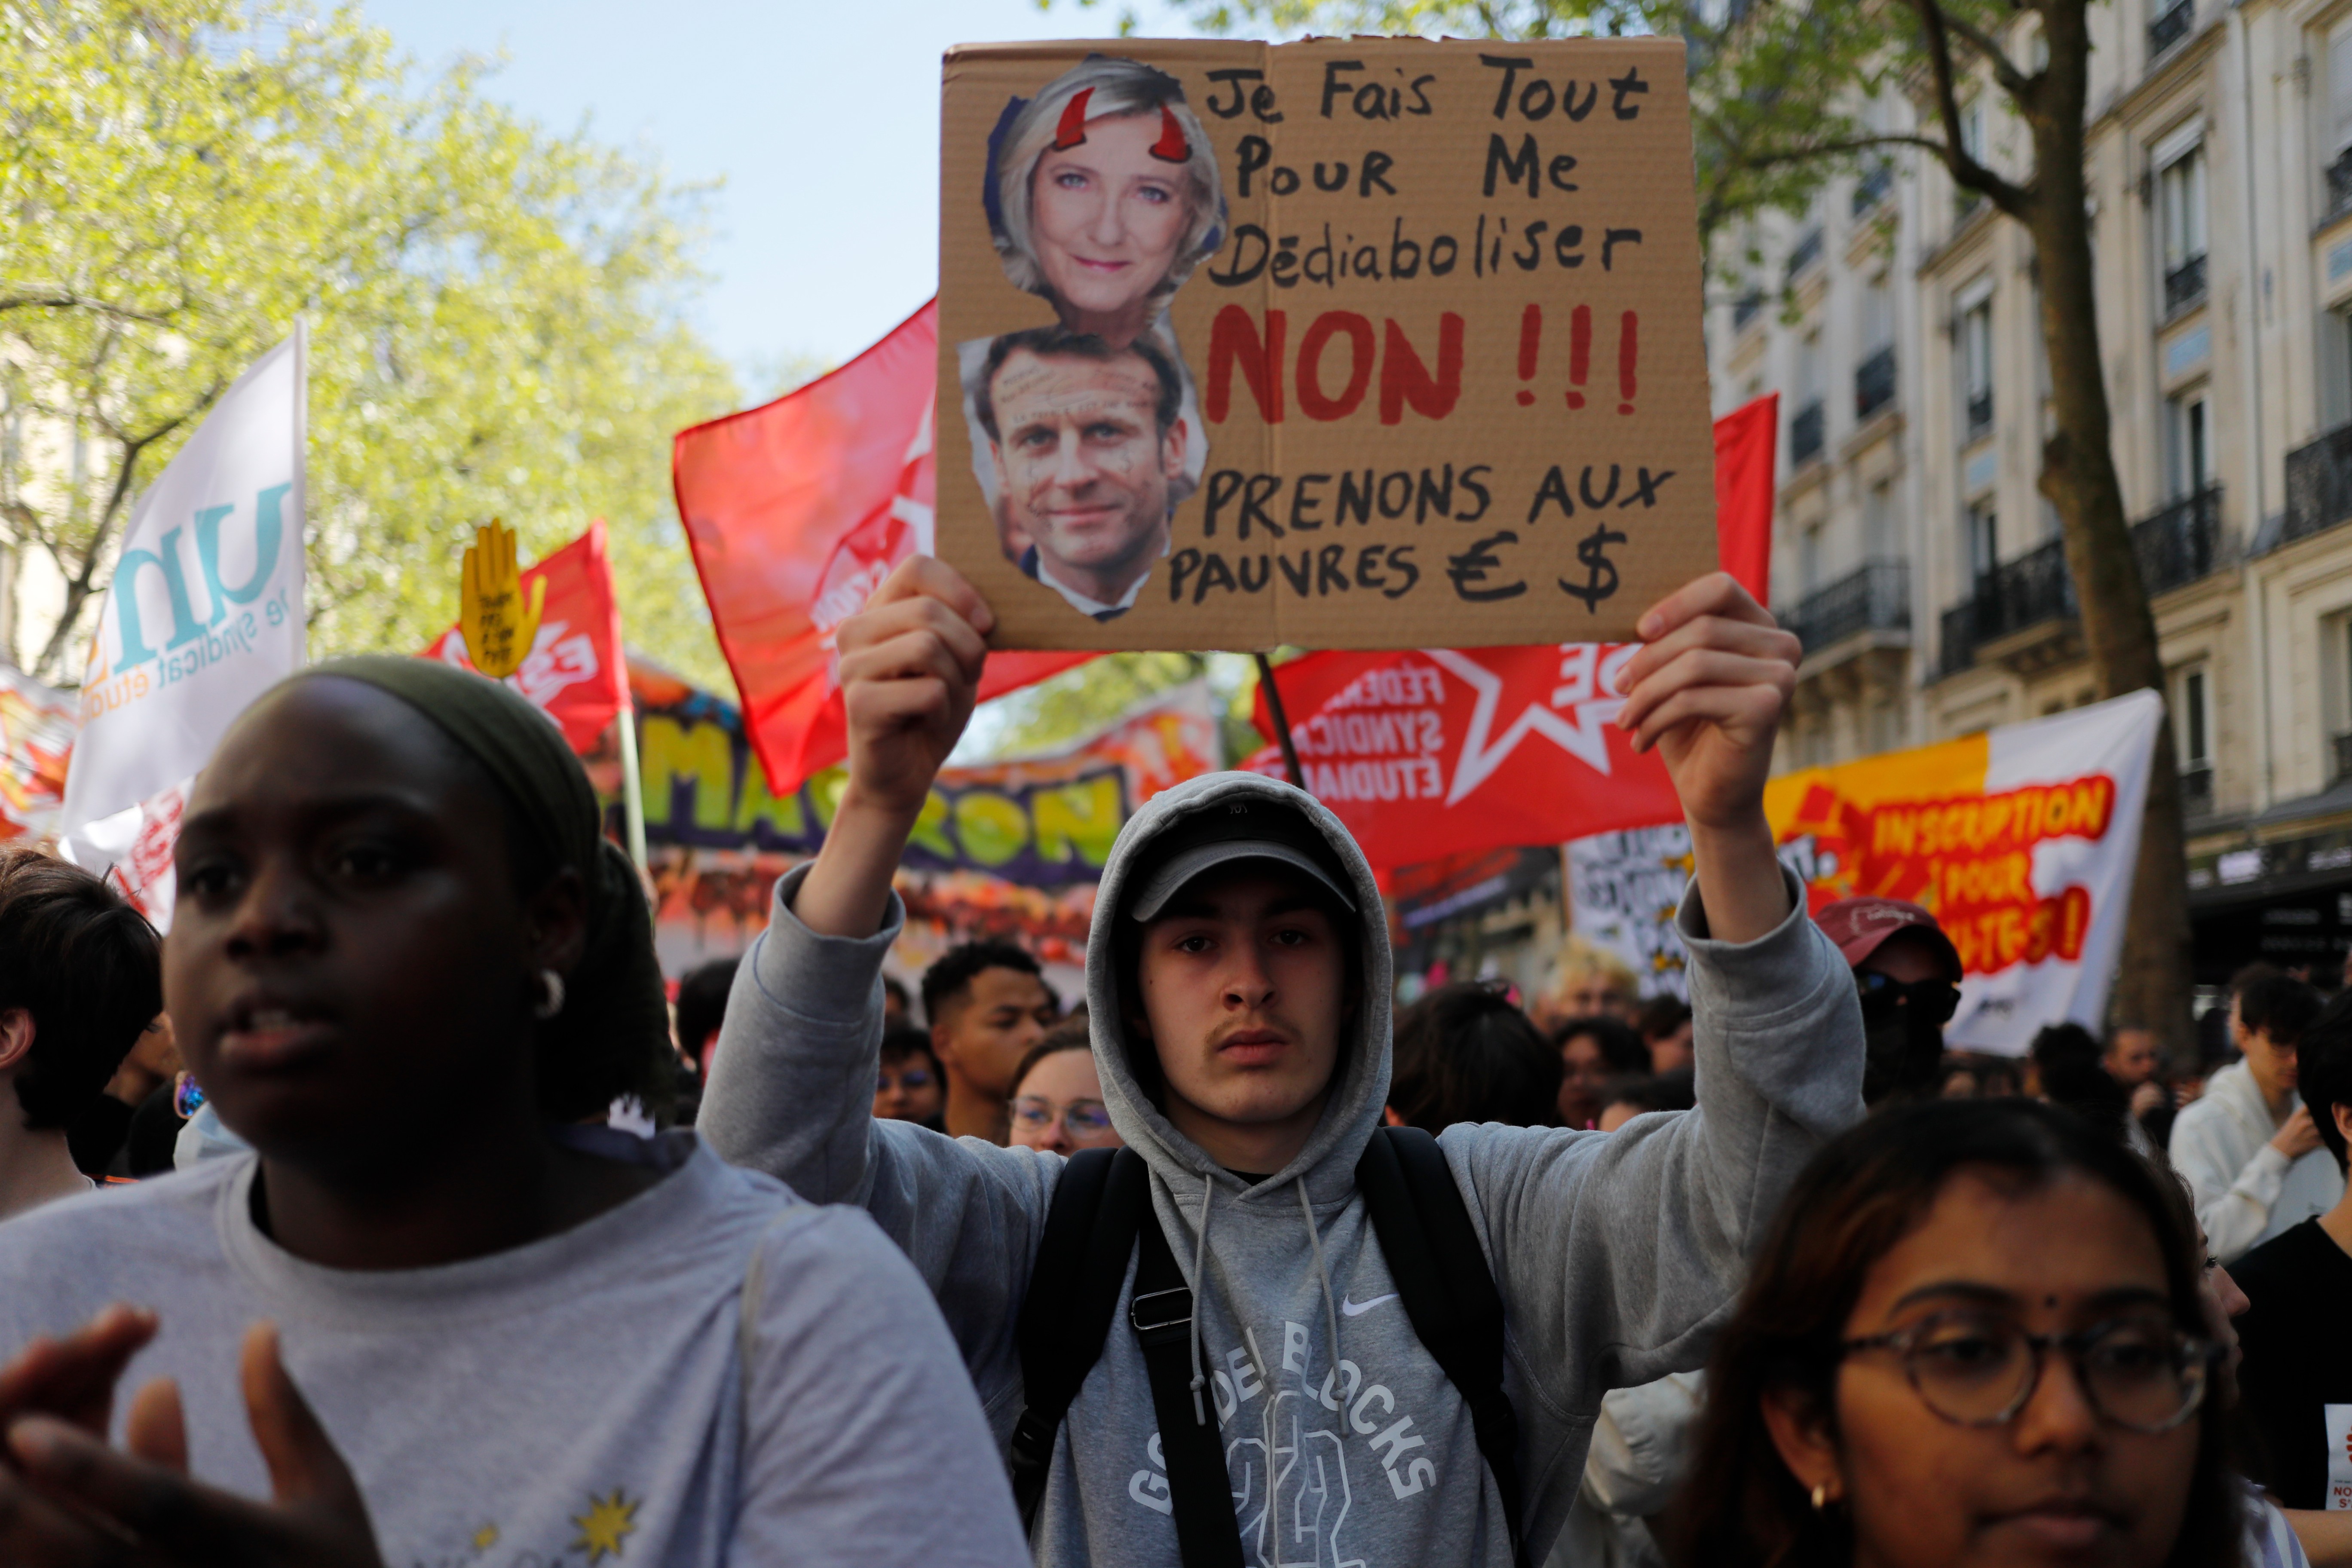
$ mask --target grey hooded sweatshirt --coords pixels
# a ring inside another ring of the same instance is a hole
[[[1439,1562],[1507,1568],[1509,1532],[1466,1405],[1412,1331],[1353,1178],[1358,1159],[1384,1110],[1391,1068],[1391,960],[1380,894],[1362,855],[1338,819],[1286,784],[1225,772],[1165,791],[1137,814],[1118,839],[1101,882],[1087,964],[1094,1054],[1115,1127],[1149,1163],[1153,1209],[1192,1288],[1246,1560],[1256,1568],[1397,1568]],[[1850,969],[1811,921],[1792,879],[1793,913],[1774,932],[1742,945],[1709,941],[1695,886],[1677,914],[1691,955],[1699,1109],[1643,1116],[1612,1134],[1494,1125],[1457,1125],[1439,1140],[1507,1305],[1506,1389],[1518,1415],[1528,1547],[1541,1561],[1576,1499],[1591,1432],[1605,1392],[1698,1367],[1783,1194],[1816,1146],[1861,1117],[1862,1026]],[[1180,816],[1250,795],[1275,796],[1309,814],[1353,878],[1366,992],[1321,1122],[1295,1161],[1253,1185],[1221,1168],[1152,1105],[1130,1068],[1110,942],[1139,855]],[[1062,1160],[870,1117],[883,1006],[878,967],[904,917],[895,900],[882,931],[863,941],[815,936],[792,912],[800,872],[780,882],[771,924],[738,973],[698,1127],[724,1155],[777,1175],[811,1200],[861,1204],[906,1250],[937,1297],[1003,1447],[1024,1401],[1014,1329]],[[1062,1426],[1033,1545],[1040,1564],[1173,1568],[1181,1563],[1150,1384],[1122,1296],[1107,1344]]]

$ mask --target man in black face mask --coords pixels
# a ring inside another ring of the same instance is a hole
[[[1874,1108],[1885,1100],[1925,1098],[1937,1091],[1943,1049],[1943,1027],[1958,1008],[1962,965],[1957,950],[1928,910],[1914,903],[1879,897],[1859,897],[1836,901],[1815,912],[1816,922],[1838,947],[1855,973],[1864,1021],[1866,1058],[1863,1091],[1865,1103]]]

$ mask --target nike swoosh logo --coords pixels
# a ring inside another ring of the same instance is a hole
[[[1360,1303],[1343,1298],[1340,1309],[1343,1314],[1351,1318],[1360,1315],[1389,1300],[1397,1299],[1397,1293],[1392,1292]]]

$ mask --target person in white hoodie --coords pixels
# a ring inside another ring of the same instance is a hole
[[[2316,1128],[2296,1094],[2297,1048],[2304,1030],[2319,1011],[2322,998],[2304,983],[2273,971],[2241,984],[2233,1002],[2230,1025],[2243,1058],[2212,1074],[2203,1096],[2181,1110],[2172,1128],[2168,1151],[2173,1166],[2191,1185],[2196,1211],[2215,1256],[2225,1265],[2303,1221],[2333,1208],[2345,1191],[2344,1174],[2321,1146]]]

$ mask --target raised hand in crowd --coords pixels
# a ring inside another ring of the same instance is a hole
[[[259,1568],[380,1568],[381,1561],[363,1499],[346,1464],[282,1364],[275,1325],[257,1322],[246,1333],[241,1354],[241,1384],[253,1434],[270,1477],[274,1500],[265,1504],[195,1481],[188,1476],[188,1444],[177,1385],[167,1378],[150,1382],[132,1400],[121,1448],[110,1447],[103,1435],[117,1381],[129,1357],[155,1332],[153,1316],[117,1306],[64,1342],[38,1342],[0,1373],[0,1392],[22,1396],[5,1429],[5,1464],[0,1464],[0,1559],[17,1568],[94,1568],[129,1562],[145,1568],[204,1568],[226,1563]],[[51,1400],[65,1407],[57,1414],[37,1413]]]

